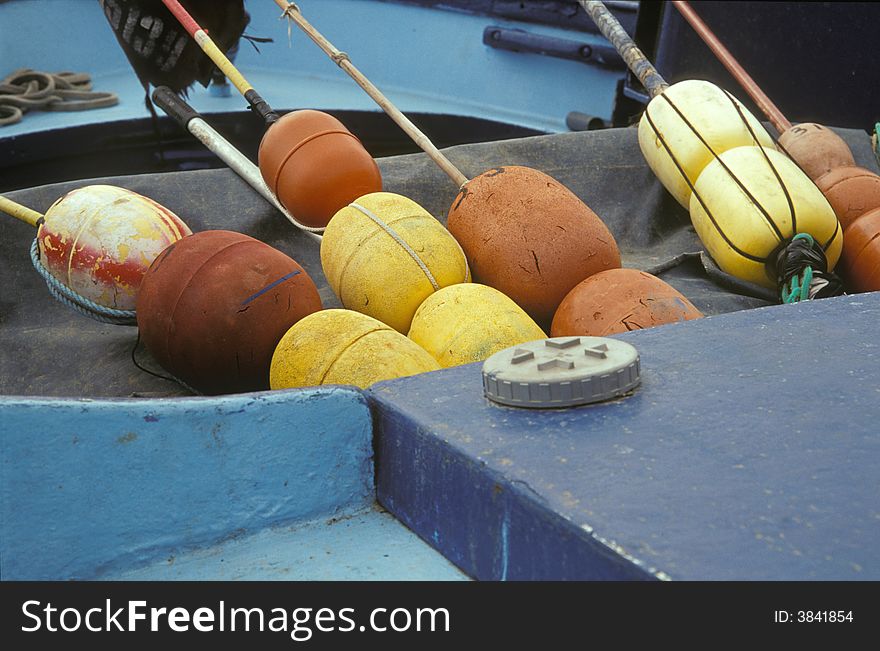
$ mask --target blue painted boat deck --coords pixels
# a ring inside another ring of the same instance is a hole
[[[640,351],[643,382],[631,397],[598,405],[564,410],[525,410],[497,406],[482,397],[479,363],[374,386],[370,392],[376,410],[378,488],[379,502],[466,572],[478,579],[504,579],[847,580],[880,578],[880,347],[876,341],[876,324],[880,318],[880,292],[743,311],[620,335]]]
[[[2,469],[0,476],[0,576],[7,580],[142,578],[365,579],[462,579],[467,578],[393,518],[374,509],[371,414],[362,391],[345,388],[322,388],[218,397],[159,400],[115,400],[3,398],[0,425]]]
[[[370,507],[327,518],[281,527],[273,527],[249,536],[236,538],[158,561],[141,568],[119,572],[102,577],[111,580],[409,580],[432,581],[469,579],[461,571],[422,541],[392,516],[377,508]]]

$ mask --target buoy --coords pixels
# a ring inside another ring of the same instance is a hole
[[[726,91],[710,89],[712,85],[695,79],[668,86],[611,13],[598,0],[578,0],[605,37],[609,40],[652,96],[639,125],[639,143],[648,164],[670,193],[690,210],[692,223],[706,248],[722,269],[740,278],[776,289],[782,303],[841,294],[843,286],[831,271],[839,256],[842,240],[839,223],[831,207],[800,168],[778,152],[758,121]],[[779,252],[786,262],[783,274],[777,273],[775,267]],[[807,285],[809,292],[792,291]]]
[[[259,167],[264,180],[285,208],[298,220],[309,227],[324,227],[337,210],[362,194],[382,190],[382,184],[378,166],[356,137],[333,116],[316,111],[295,111],[280,118],[177,0],[161,0],[216,66],[224,73],[257,113],[262,116],[269,128],[262,138],[259,151]]]
[[[336,213],[326,228],[320,250],[322,266],[329,284],[344,306],[375,318],[404,334],[409,330],[413,315],[421,303],[434,292],[446,286],[470,280],[469,268],[462,249],[450,233],[420,205],[404,196],[380,191],[360,197]]]
[[[844,140],[834,132],[816,123],[801,123],[788,126],[780,135],[778,141],[780,146],[799,166],[810,178],[816,181],[825,174],[837,168],[855,166],[855,161],[852,152]]]
[[[339,120],[325,113],[312,110],[301,110],[286,114],[271,126],[262,139],[258,156],[260,171],[268,186],[286,208],[308,227],[323,227],[343,207],[365,194],[382,191],[382,180],[378,166],[360,142]]]
[[[846,229],[844,235],[845,244],[840,264],[841,274],[847,282],[847,286],[851,291],[858,292],[880,291],[880,208],[876,208],[853,221]]]
[[[36,226],[41,261],[46,270],[61,283],[80,295],[104,307],[119,310],[135,310],[136,297],[145,274],[156,257],[169,245],[192,233],[187,225],[173,212],[149,198],[123,188],[107,185],[89,185],[69,192],[60,198],[42,216],[5,198],[0,206],[10,204],[5,210]]]
[[[288,330],[280,340],[272,357],[270,375],[271,389],[279,389],[331,384],[353,385],[364,389],[379,381],[402,377],[439,369],[439,365],[434,358],[412,341],[387,325],[369,316],[349,310],[327,309],[306,317]]]
[[[845,141],[832,131],[815,123],[804,123],[793,126],[775,105],[685,0],[673,0],[673,4],[730,73],[742,86],[780,134],[779,145],[813,181],[836,167],[855,165],[852,153]]]
[[[303,317],[321,309],[321,301],[316,286],[302,267],[287,255],[264,243],[239,233],[217,230],[202,232],[186,237],[165,250],[154,262],[144,279],[137,303],[138,326],[145,345],[163,368],[201,392],[211,394],[263,390],[269,387],[269,366],[275,346],[286,331]]]
[[[737,147],[759,145],[775,148],[773,140],[756,118],[734,97],[710,82],[699,80],[685,80],[670,86],[651,100],[639,123],[638,142],[648,165],[671,195],[685,208],[689,208],[691,188],[707,165],[714,159],[713,153],[718,154]]]
[[[569,290],[589,273],[620,266],[619,255],[614,238],[596,214],[559,182],[539,171],[523,167],[507,166],[489,170],[470,180],[402,113],[353,64],[347,54],[337,49],[306,20],[298,6],[285,0],[275,0],[287,16],[372,98],[460,189],[448,212],[448,228],[461,244],[476,280],[496,288],[511,298],[539,323],[548,324],[559,302]],[[491,251],[503,250],[504,254],[491,260]]]
[[[461,283],[444,288],[430,295],[416,311],[408,337],[427,351],[445,368],[484,360],[496,352],[510,346],[546,337],[544,331],[511,299],[492,287],[474,283]]]
[[[789,158],[771,148],[742,147],[725,152],[707,166],[695,184],[696,192],[690,202],[691,219],[699,237],[721,269],[737,277],[771,288],[776,288],[775,254],[798,233],[805,232],[811,234],[824,250],[829,268],[833,268],[839,258],[844,238],[839,224],[828,202],[817,187]]]
[[[475,281],[494,287],[510,298],[541,325],[547,325],[564,296],[583,279],[595,273],[620,266],[620,254],[614,237],[598,216],[564,185],[537,170],[516,166],[505,166],[477,176],[462,189],[449,211],[448,226],[467,254]]]
[[[576,336],[604,336],[700,318],[704,315],[683,295],[656,276],[632,268],[619,268],[598,273],[581,282],[562,301],[554,317],[551,329],[551,337]]]
[[[823,193],[833,209],[843,229],[847,229],[859,216],[880,207],[880,176],[864,168],[853,166],[836,168],[816,179],[816,185]]]

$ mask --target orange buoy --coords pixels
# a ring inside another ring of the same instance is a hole
[[[863,214],[880,207],[880,176],[864,168],[855,166],[847,166],[831,170],[815,180],[816,185],[823,193],[837,216],[842,228],[845,229]]]
[[[572,289],[561,303],[554,317],[551,328],[551,337],[570,336],[604,336],[676,322],[701,318],[703,314],[686,298],[672,287],[657,277],[637,269],[621,268],[604,271],[589,277]]]
[[[831,130],[815,123],[802,123],[790,127],[783,131],[778,140],[780,146],[801,168],[812,180],[816,181],[823,175],[836,168],[854,166],[855,162],[851,150],[844,140]]]
[[[553,178],[534,169],[517,166],[506,166],[483,173],[471,180],[462,188],[449,211],[448,228],[461,245],[471,266],[474,281],[491,286],[509,297],[539,324],[548,324],[562,299],[579,282],[593,274],[620,266],[620,254],[614,237],[598,216],[571,191]]]
[[[847,289],[856,292],[880,291],[880,208],[876,208],[853,221],[846,229],[844,233],[844,245],[840,263],[840,272],[847,284]]]
[[[310,227],[322,228],[338,210],[363,194],[380,191],[382,187],[378,167],[357,138],[334,117],[318,111],[295,111],[280,118],[218,47],[178,0],[161,0],[213,63],[225,74],[254,110],[264,118],[269,128],[262,140],[259,152],[259,167],[264,180],[283,206],[301,223]]]
[[[137,322],[145,345],[164,369],[200,391],[209,394],[269,389],[269,367],[275,347],[286,331],[303,317],[322,308],[316,286],[302,267],[287,255],[264,243],[239,233],[218,230],[198,233],[182,239],[158,256],[144,278],[137,302]]]
[[[378,166],[357,138],[339,120],[328,114],[312,110],[302,110],[288,113],[272,124],[261,141],[258,157],[260,171],[266,183],[282,204],[303,224],[313,227],[324,227],[337,212],[359,197],[382,190],[382,180]]]

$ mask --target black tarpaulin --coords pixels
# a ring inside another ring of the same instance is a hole
[[[646,165],[637,145],[635,128],[553,135],[455,147],[445,150],[449,157],[469,178],[499,165],[524,165],[543,171],[569,187],[601,217],[617,239],[625,266],[656,272],[708,315],[769,305],[759,289],[740,286],[714,269],[690,223],[687,212],[669,196]],[[36,232],[28,226],[11,218],[0,219],[0,392],[6,395],[109,397],[187,395],[176,383],[151,376],[137,368],[130,359],[137,335],[136,327],[105,325],[75,313],[54,300],[29,260],[29,248]],[[179,214],[193,230],[224,229],[240,231],[280,249],[298,261],[318,285],[325,307],[341,307],[321,272],[318,241],[297,230],[230,170],[222,169],[106,178],[50,185],[9,193],[10,198],[42,212],[69,190],[98,182],[118,185],[149,196]],[[386,189],[412,198],[445,223],[446,213],[457,192],[455,185],[422,153],[379,160]],[[857,164],[879,172],[865,131],[839,130],[853,150]],[[141,345],[136,356],[147,367],[162,372]]]

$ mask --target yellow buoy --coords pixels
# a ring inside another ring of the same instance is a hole
[[[710,163],[696,181],[695,191],[690,200],[690,215],[697,234],[721,269],[737,277],[775,289],[774,254],[795,235],[803,232],[811,234],[825,251],[829,271],[836,264],[841,252],[843,236],[835,213],[821,192],[791,160],[774,149],[751,146],[729,150]]]
[[[326,228],[320,250],[322,266],[329,284],[344,306],[375,318],[403,333],[408,331],[413,315],[423,301],[440,288],[470,280],[468,265],[462,249],[450,233],[419,204],[401,195],[385,192],[366,194],[336,213]]]
[[[688,208],[691,191],[685,176],[693,183],[714,157],[712,152],[719,154],[736,147],[756,144],[755,139],[763,146],[774,147],[773,140],[754,116],[731,95],[708,81],[686,80],[670,86],[651,100],[639,123],[638,138],[640,147],[649,166],[664,186],[683,207]]]
[[[412,341],[388,326],[368,316],[348,310],[331,309],[316,312],[302,319],[288,330],[276,347],[270,366],[270,388],[277,389],[332,384],[343,384],[366,388],[378,381],[402,377],[439,369],[439,365],[434,358]]]
[[[463,283],[444,288],[431,295],[416,311],[408,337],[426,350],[445,368],[484,360],[496,352],[511,346],[546,337],[542,329],[511,299],[497,290],[481,284]]]

